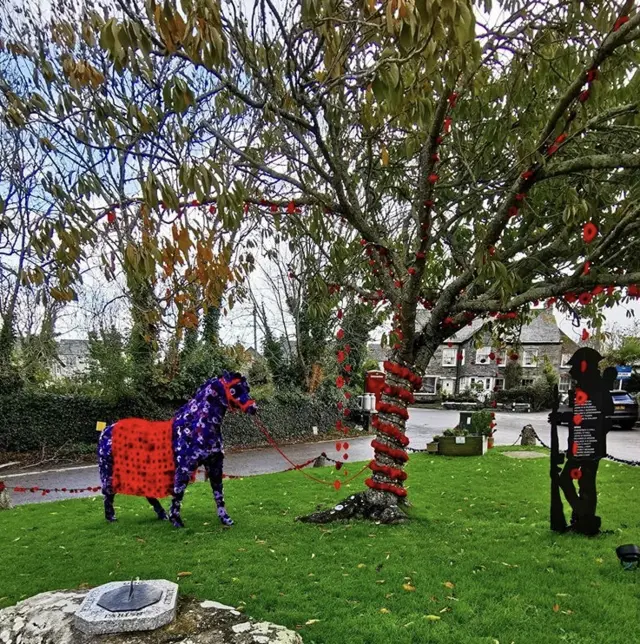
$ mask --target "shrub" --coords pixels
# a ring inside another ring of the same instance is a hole
[[[491,427],[493,420],[492,412],[488,410],[477,411],[471,414],[471,433],[473,434],[487,436],[491,435],[494,431]]]
[[[141,417],[152,420],[170,419],[182,403],[174,401],[156,401],[140,398],[123,398],[116,401],[109,401],[85,395],[65,395],[25,392],[9,396],[0,397],[0,450],[17,451],[39,450],[43,447],[56,448],[69,443],[95,444],[97,439],[96,422],[103,421],[109,423],[127,417]],[[293,392],[277,392],[271,400],[258,400],[261,420],[277,441],[298,440],[310,435],[315,424],[322,434],[331,431],[339,415],[335,406],[315,397]],[[262,445],[267,441],[247,414],[227,414],[224,423],[225,442],[228,447]]]

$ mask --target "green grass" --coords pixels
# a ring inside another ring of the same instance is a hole
[[[187,492],[183,515],[188,527],[182,532],[156,520],[143,498],[118,497],[119,523],[110,526],[103,521],[101,499],[84,499],[20,507],[0,514],[0,608],[44,590],[99,584],[133,577],[177,579],[180,572],[192,573],[179,578],[182,593],[244,607],[248,615],[298,628],[307,644],[400,644],[412,642],[473,643],[636,643],[640,572],[623,572],[614,552],[618,544],[640,542],[640,470],[603,461],[599,476],[599,512],[609,533],[595,538],[553,534],[548,527],[548,460],[520,461],[494,453],[478,458],[413,457],[408,467],[413,520],[409,525],[392,527],[363,523],[316,526],[294,523],[294,516],[340,500],[345,494],[307,480],[298,472],[227,481],[225,486],[229,511],[237,523],[230,531],[222,528],[215,517],[209,487],[198,483]],[[352,483],[350,491],[360,490],[361,480]],[[314,470],[329,479],[331,471]]]

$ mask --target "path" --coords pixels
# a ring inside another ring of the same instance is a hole
[[[33,472],[13,470],[1,477],[8,487],[81,488],[100,485],[96,465],[65,467]],[[285,469],[289,466],[276,451],[268,446],[227,454],[225,461],[225,473],[245,476],[275,472]],[[457,424],[459,414],[454,410],[410,409],[407,431],[412,447],[423,448],[434,435]],[[545,413],[496,413],[497,424],[496,445],[511,445],[516,441],[523,426],[530,423],[545,443],[550,443],[550,430]],[[620,458],[640,460],[640,430],[630,431],[613,430],[608,436],[608,453]],[[338,454],[333,441],[297,444],[283,447],[283,451],[296,463],[301,463],[324,452],[333,457]],[[91,496],[96,493],[80,494],[56,493],[45,496],[35,493],[15,493],[11,496],[15,504],[33,503],[82,496]],[[349,461],[364,461],[372,458],[371,436],[350,439]],[[560,444],[566,446],[567,428],[560,428]]]

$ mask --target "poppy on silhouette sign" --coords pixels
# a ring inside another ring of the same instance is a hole
[[[583,419],[582,415],[579,414],[575,414],[573,417],[573,424],[578,426],[581,425]]]
[[[575,480],[579,480],[582,476],[582,472],[580,468],[574,468],[570,470],[570,475],[571,479]]]
[[[574,442],[572,445],[571,451],[572,455],[576,455],[578,450],[578,446],[577,443]]]
[[[583,405],[587,403],[588,399],[587,393],[582,390],[577,388],[575,394],[575,404],[579,405]]]
[[[582,373],[586,373],[586,372],[588,368],[588,364],[586,360],[582,360],[580,365],[580,369]]]

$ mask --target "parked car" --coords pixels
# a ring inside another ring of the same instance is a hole
[[[639,419],[639,406],[637,401],[626,391],[610,391],[614,405],[613,424],[614,427],[619,427],[624,430],[631,430]],[[565,412],[569,411],[568,402],[568,394],[564,394],[560,400],[559,412]],[[567,425],[566,421],[559,424]]]

